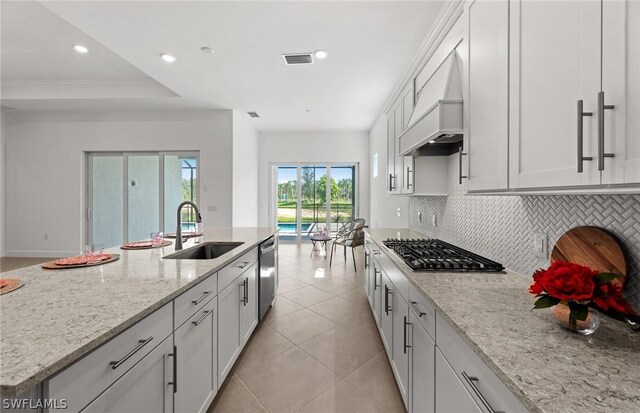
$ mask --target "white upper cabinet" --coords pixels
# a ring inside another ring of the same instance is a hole
[[[396,162],[398,157],[396,153],[395,126],[395,113],[396,109],[401,107],[398,103],[397,107],[392,109],[387,118],[387,173],[386,177],[387,183],[387,193],[392,194],[401,194],[401,186],[398,185],[398,176],[396,173]]]
[[[613,158],[605,158],[602,173],[602,184],[640,184],[640,23],[640,1],[604,1],[602,8],[602,90],[604,94],[604,105],[614,105],[613,109],[604,110],[604,132],[601,138],[604,145],[604,153],[614,154]]]
[[[465,102],[466,118],[464,146],[468,159],[468,191],[504,190],[508,188],[508,86],[509,6],[508,1],[478,1],[467,2],[465,19],[467,28],[466,49],[467,56],[465,68]]]
[[[597,168],[597,107],[600,88],[600,31],[601,3],[596,1],[511,1],[510,6],[510,64],[510,187],[515,188],[532,188],[561,187],[600,184],[600,175]],[[581,116],[578,112],[579,101],[583,101],[583,112],[593,113],[593,116]],[[578,160],[579,146],[582,151],[584,159]],[[577,168],[583,163],[583,173]]]

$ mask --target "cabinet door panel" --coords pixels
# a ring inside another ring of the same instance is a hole
[[[602,180],[604,184],[640,183],[640,115],[640,69],[640,2],[628,1],[603,1],[603,38],[602,89],[605,93],[605,103],[616,106],[613,110],[605,110],[605,152],[614,154],[615,158],[605,158]]]
[[[436,349],[435,362],[436,379],[435,410],[439,413],[461,413],[459,412],[471,413],[476,412],[481,413],[483,412],[458,378],[455,372],[438,349]]]
[[[246,298],[241,307],[242,320],[241,318],[242,346],[248,341],[258,322],[257,291],[257,273],[259,269],[257,265],[255,264],[244,273],[240,278],[245,280],[247,284],[246,289]]]
[[[394,174],[395,178],[394,185],[396,193],[402,193],[405,186],[403,170],[403,157],[398,155],[399,146],[398,142],[398,138],[402,133],[403,129],[402,106],[402,102],[400,101],[394,110],[394,133],[393,137],[395,149]]]
[[[243,286],[240,285],[242,276],[233,281],[218,295],[218,387],[221,385],[231,369],[241,350],[241,334],[240,330],[241,322],[240,318],[243,293]]]
[[[381,337],[389,358],[391,361],[393,357],[393,310],[391,307],[393,303],[394,289],[393,285],[383,271],[380,276],[381,277],[380,290],[380,307],[381,311],[380,318],[380,323]]]
[[[396,151],[395,136],[395,112],[392,110],[387,119],[387,157],[386,182],[387,192],[391,194],[394,193],[398,193],[399,189],[396,175],[395,174]]]
[[[173,387],[168,383],[172,381],[173,374],[171,357],[168,356],[173,352],[172,337],[169,337],[118,380],[109,388],[83,410],[84,413],[120,413],[125,412],[147,413],[173,412]]]
[[[510,3],[510,134],[510,186],[514,188],[558,187],[600,183],[600,175],[595,161],[584,161],[584,173],[577,173],[577,100],[584,100],[584,111],[594,112],[594,116],[584,118],[584,156],[596,157],[597,129],[597,93],[600,88],[600,2],[590,1],[518,1]]]
[[[217,346],[216,340],[217,332],[217,298],[214,298],[175,332],[175,342],[178,355],[177,366],[178,388],[175,394],[175,411],[179,413],[205,412],[217,391],[217,379],[216,356]]]
[[[408,330],[409,326],[408,313],[408,305],[401,295],[394,291],[390,299],[391,310],[393,338],[392,351],[392,364],[396,378],[397,384],[406,407],[408,403],[409,375],[409,347],[404,347],[408,344]]]
[[[383,310],[382,306],[383,292],[383,279],[382,271],[378,263],[374,261],[373,263],[374,265],[373,269],[374,273],[373,279],[374,293],[374,317],[377,324],[379,328],[382,328],[382,323],[381,325]]]
[[[430,413],[434,412],[435,406],[435,369],[434,365],[435,349],[435,343],[420,323],[414,312],[410,310],[409,317],[411,324],[411,346],[410,372],[411,376],[409,393],[411,401],[410,408],[413,413]]]
[[[475,1],[469,4],[467,10],[467,48],[468,52],[467,67],[467,95],[465,99],[465,107],[467,111],[467,130],[465,134],[465,149],[468,155],[468,189],[472,191],[481,190],[493,190],[508,189],[508,87],[509,5],[507,1]]]

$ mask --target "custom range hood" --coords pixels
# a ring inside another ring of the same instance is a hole
[[[425,84],[418,93],[417,101],[410,119],[408,128],[398,139],[399,155],[423,156],[436,155],[447,155],[456,151],[461,144],[463,136],[463,103],[461,65],[460,60],[454,49],[447,57]]]

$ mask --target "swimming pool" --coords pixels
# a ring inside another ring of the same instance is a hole
[[[297,224],[295,223],[278,223],[278,228],[281,232],[282,233],[295,233]],[[303,233],[308,231],[312,224],[308,223],[304,223],[300,225]]]

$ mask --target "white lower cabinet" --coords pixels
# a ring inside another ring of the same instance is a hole
[[[255,263],[228,285],[218,296],[218,350],[217,354],[218,360],[218,387],[222,384],[232,368],[244,345],[257,325],[258,316],[257,311],[257,275],[258,267]]]
[[[383,310],[382,304],[383,296],[383,276],[378,262],[372,259],[373,283],[373,312],[374,318],[379,328],[381,325]]]
[[[240,319],[241,313],[240,309],[244,295],[244,286],[242,277],[238,277],[219,294],[218,299],[218,349],[217,353],[218,361],[218,384],[221,385],[228,374],[241,351],[241,338],[240,333],[241,323]]]
[[[247,342],[258,323],[258,303],[257,286],[259,266],[255,263],[240,277],[245,279],[242,281],[245,283],[244,290],[245,288],[241,309],[241,342],[242,346]]]
[[[408,330],[409,324],[408,315],[408,304],[399,293],[396,289],[390,298],[390,303],[391,317],[393,318],[392,329],[393,333],[392,344],[392,357],[391,362],[395,377],[405,406],[408,406],[409,382],[409,353],[410,345],[408,342]]]
[[[410,283],[402,271],[384,254],[379,254],[376,260],[370,258],[369,265],[375,275],[369,279],[370,285],[375,285],[379,274],[380,279],[374,301],[373,311],[378,322],[379,332],[395,377],[398,388],[408,413],[466,413],[499,411],[514,413],[528,411],[521,403],[453,329],[436,310],[433,302]]]
[[[435,411],[439,413],[462,413],[460,412],[471,413],[476,412],[483,413],[483,412],[458,378],[455,372],[441,353],[439,349],[435,350]]]
[[[173,412],[173,361],[173,341],[171,336],[166,339],[91,403],[81,411],[85,413],[120,413],[124,412],[149,413],[168,413]]]
[[[213,298],[199,311],[194,314],[188,321],[175,331],[174,335],[177,357],[177,383],[175,395],[175,413],[199,413],[207,410],[217,391],[217,310],[217,298]]]
[[[382,341],[390,360],[392,360],[393,354],[393,324],[394,320],[392,311],[392,307],[394,291],[393,285],[385,273],[381,270],[378,271],[381,280],[380,287],[380,306],[381,311],[379,329],[380,327]]]
[[[419,320],[423,313],[418,314],[413,310],[409,310],[409,330],[407,333],[410,337],[410,348],[408,364],[409,368],[409,405],[408,410],[415,413],[433,413],[435,408],[435,343],[426,330],[421,324]]]

